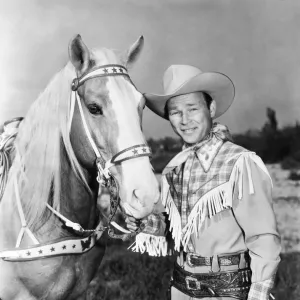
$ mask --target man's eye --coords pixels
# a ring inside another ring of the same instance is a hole
[[[95,104],[92,104],[88,106],[89,112],[94,115],[102,115],[103,113],[103,111],[101,107]]]
[[[176,111],[172,111],[174,112],[170,112],[171,117],[173,115],[175,115],[179,113]]]

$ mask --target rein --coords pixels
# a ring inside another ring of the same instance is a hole
[[[144,230],[145,224],[141,222],[139,227],[136,232],[131,232],[121,227],[112,220],[120,203],[118,183],[109,170],[112,167],[118,165],[127,160],[145,156],[151,156],[151,149],[145,144],[133,145],[116,153],[111,159],[105,161],[94,141],[92,137],[83,112],[81,101],[77,91],[80,86],[84,84],[87,80],[98,77],[115,76],[126,76],[131,81],[126,68],[121,65],[105,65],[95,68],[84,74],[79,78],[73,79],[71,87],[72,91],[71,98],[71,104],[69,120],[69,130],[70,132],[75,105],[77,101],[83,126],[89,141],[96,156],[95,164],[98,170],[97,180],[99,184],[108,188],[110,193],[110,213],[108,219],[108,226],[103,227],[101,219],[95,229],[83,229],[81,225],[73,222],[69,220],[47,204],[47,208],[59,218],[63,221],[65,226],[71,228],[80,234],[89,233],[87,237],[81,238],[79,237],[71,239],[69,238],[59,239],[51,243],[40,244],[28,227],[26,222],[21,204],[16,177],[14,182],[17,205],[22,225],[17,241],[15,249],[10,250],[0,251],[0,258],[9,261],[23,261],[32,260],[66,254],[79,254],[89,251],[101,237],[104,231],[108,228],[108,235],[112,238],[122,239],[124,241],[129,239]],[[24,249],[19,249],[22,238],[25,231],[33,241],[35,245]],[[125,234],[115,234],[111,224],[119,230]]]

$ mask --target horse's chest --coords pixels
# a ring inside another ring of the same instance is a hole
[[[56,283],[55,288],[51,290],[52,297],[48,299],[63,299],[70,300],[77,299],[86,291],[89,284],[95,275],[104,255],[105,247],[99,247],[95,246],[93,249],[86,253],[77,257],[77,259],[71,258],[65,261],[64,266],[61,270],[59,277],[55,276]]]

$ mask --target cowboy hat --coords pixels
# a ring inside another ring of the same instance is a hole
[[[172,65],[164,72],[163,82],[164,94],[162,95],[146,93],[144,95],[146,99],[146,104],[148,108],[161,117],[168,119],[168,116],[165,115],[165,105],[170,98],[180,95],[196,92],[204,92],[210,95],[212,99],[216,101],[216,112],[214,118],[218,117],[225,113],[231,105],[233,101],[235,93],[234,85],[230,78],[221,73],[213,72],[203,72],[199,69],[195,67],[187,65]]]

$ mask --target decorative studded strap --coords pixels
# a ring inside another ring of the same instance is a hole
[[[6,250],[0,252],[0,258],[7,261],[24,261],[33,260],[55,256],[59,255],[74,254],[81,254],[86,252],[93,248],[105,229],[104,227],[101,231],[93,233],[87,237],[83,238],[69,238],[61,239],[56,241],[52,241],[48,244],[41,244],[27,248]]]
[[[213,257],[204,257],[192,252],[188,252],[185,256],[187,264],[192,267],[203,266],[212,266]],[[248,252],[242,252],[244,253],[230,255],[222,256],[218,257],[218,262],[219,266],[226,266],[239,265],[241,257],[244,257],[245,255],[249,255]]]
[[[72,254],[81,254],[87,252],[93,248],[98,240],[100,239],[103,233],[108,227],[104,227],[102,221],[100,221],[97,226],[89,236],[81,238],[80,237],[72,238],[67,237],[65,238],[57,239],[53,241],[36,245],[30,246],[26,248],[17,248],[0,251],[0,258],[7,261],[24,261],[33,260],[55,256],[61,255]]]
[[[84,74],[80,77],[73,80],[72,85],[71,87],[72,91],[77,91],[77,90],[83,83],[89,79],[92,79],[97,77],[118,76],[126,76],[129,78],[128,72],[126,68],[124,66],[116,64],[107,64],[109,65],[104,65],[93,69]]]

